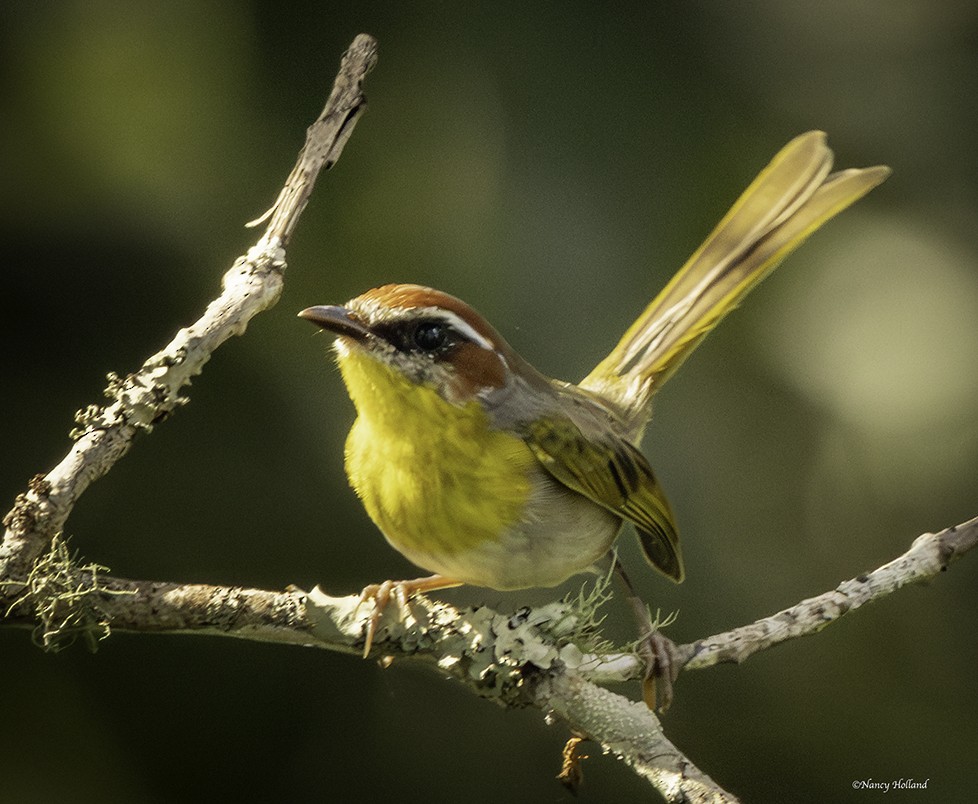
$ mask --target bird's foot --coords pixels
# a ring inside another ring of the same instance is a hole
[[[653,622],[649,609],[637,594],[616,554],[612,552],[611,557],[613,570],[618,575],[628,592],[627,600],[639,629],[640,636],[637,648],[638,655],[644,661],[645,669],[642,684],[643,699],[650,710],[664,712],[671,704],[673,697],[673,685],[681,668],[675,643],[660,632],[658,618]],[[666,623],[671,622],[671,618],[667,618]]]
[[[461,585],[461,582],[452,580],[440,575],[434,575],[415,579],[395,581],[387,580],[378,584],[371,584],[362,589],[356,609],[369,600],[373,605],[371,614],[365,625],[363,658],[367,658],[372,648],[380,620],[392,597],[397,604],[402,620],[411,613],[409,599],[416,594]]]
[[[638,646],[638,653],[645,663],[645,674],[642,681],[643,698],[649,709],[663,713],[671,704],[673,697],[673,684],[677,679],[680,667],[676,657],[677,651],[675,643],[655,629],[641,639]]]

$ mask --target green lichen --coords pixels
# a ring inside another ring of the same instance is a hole
[[[32,633],[33,641],[45,651],[56,652],[72,644],[80,636],[93,653],[98,643],[110,635],[109,620],[99,602],[106,595],[133,594],[129,591],[110,589],[103,585],[100,576],[108,571],[106,567],[93,563],[82,563],[78,554],[70,552],[66,539],[58,535],[53,539],[50,550],[36,561],[24,584],[24,588],[8,612],[26,605],[33,610],[38,622]]]

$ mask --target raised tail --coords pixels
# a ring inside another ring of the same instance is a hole
[[[846,170],[830,174],[833,158],[822,131],[810,131],[791,140],[760,173],[694,254],[630,327],[613,350],[579,385],[618,404],[634,426],[636,436],[648,420],[651,398],[706,335],[757,284],[816,229],[885,180],[891,170],[884,166]]]

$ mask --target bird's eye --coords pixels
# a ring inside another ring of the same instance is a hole
[[[449,334],[449,330],[447,326],[441,323],[435,322],[422,322],[415,329],[413,338],[415,344],[420,350],[430,353],[435,352],[444,347],[448,341]]]

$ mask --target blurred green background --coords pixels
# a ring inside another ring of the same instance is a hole
[[[389,280],[429,283],[469,299],[542,371],[575,380],[601,357],[782,143],[808,128],[826,129],[842,167],[889,163],[893,178],[814,238],[722,325],[664,391],[645,446],[680,518],[689,578],[680,588],[633,569],[641,594],[665,611],[680,611],[673,638],[692,640],[773,612],[897,556],[915,536],[978,515],[978,155],[978,5],[970,1],[566,3],[87,2],[0,5],[0,218],[3,248],[3,510],[31,476],[61,459],[75,410],[98,399],[106,371],[132,371],[215,295],[222,272],[254,239],[241,225],[270,205],[327,93],[342,51],[360,30],[380,39],[380,63],[367,82],[370,106],[338,166],[318,187],[292,245],[283,300],[217,353],[190,390],[191,402],[85,494],[68,524],[75,548],[123,576],[279,588],[291,583],[349,594],[369,582],[416,572],[380,538],[345,484],[340,451],[353,413],[320,337],[294,314],[309,304],[339,302]],[[4,726],[0,734],[0,800],[30,802],[346,801],[350,800],[570,802],[553,778],[565,733],[534,712],[505,712],[408,663],[389,668],[330,653],[207,638],[114,635],[92,656],[80,647],[45,656],[19,631],[1,630]],[[868,800],[880,794],[850,789],[854,780],[930,779],[913,800],[974,800],[978,571],[973,555],[929,587],[909,589],[824,631],[734,666],[683,675],[665,727],[694,762],[748,802]],[[609,756],[589,759],[581,802],[614,802],[647,797],[647,788]],[[512,608],[557,594],[456,590],[444,597]],[[609,612],[619,638],[630,636],[627,608],[617,601]],[[624,560],[638,565],[638,550],[625,538]]]

